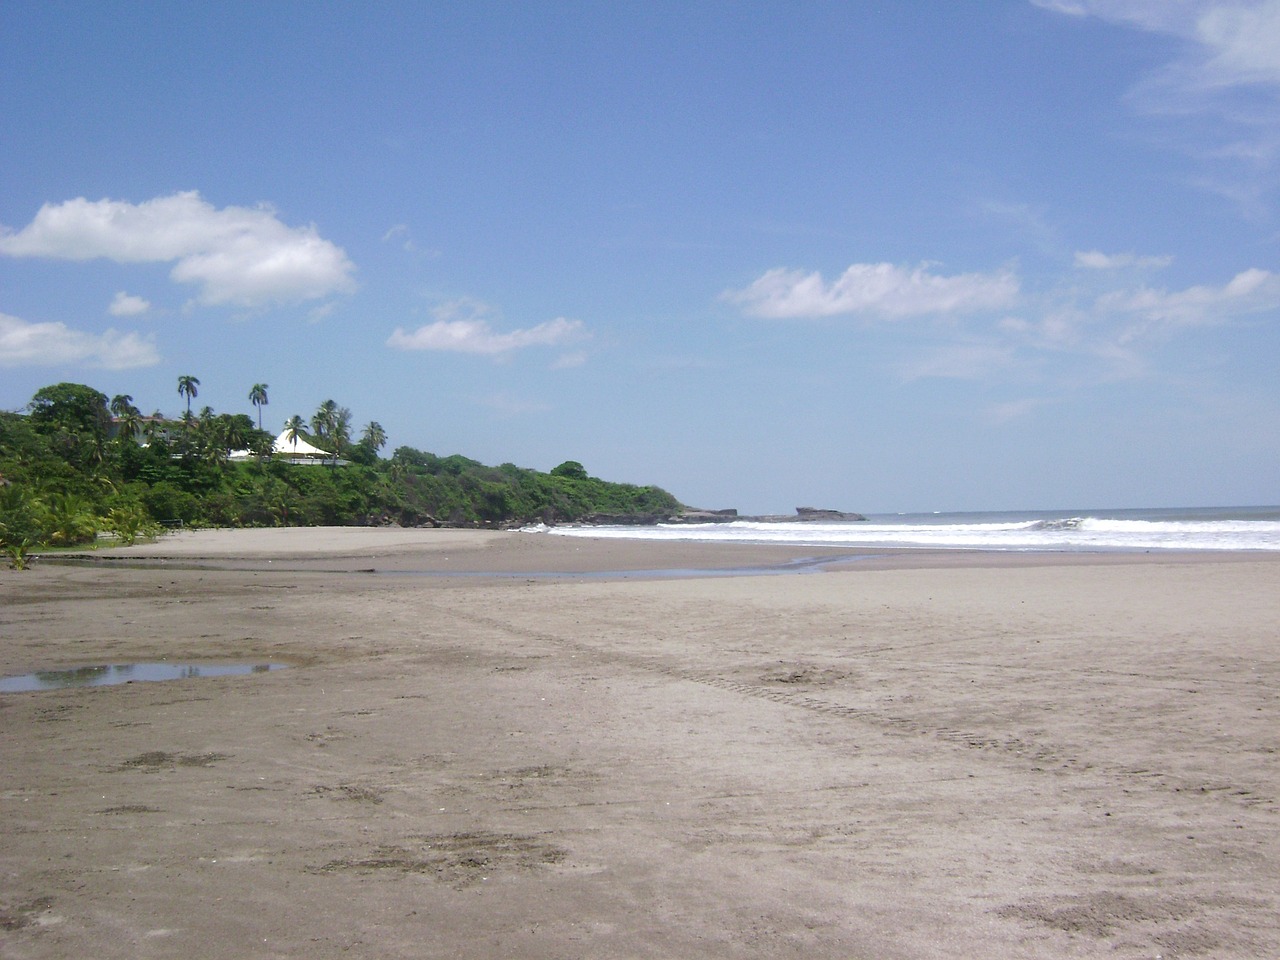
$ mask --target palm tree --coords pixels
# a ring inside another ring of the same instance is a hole
[[[157,408],[145,421],[142,426],[143,434],[148,443],[161,439],[168,443],[169,438],[168,434],[167,421],[163,413]]]
[[[188,375],[184,375],[178,377],[178,393],[186,398],[187,408],[187,412],[190,413],[191,400],[199,395],[197,388],[200,382],[196,377]]]
[[[110,409],[116,418],[117,426],[117,442],[122,444],[127,441],[136,441],[142,422],[141,411],[133,405],[131,395],[117,395],[111,400]]]
[[[404,480],[408,472],[406,467],[404,461],[393,456],[387,469],[387,477],[394,483],[399,483]]]
[[[116,395],[110,402],[110,409],[113,415],[119,417],[123,417],[129,409],[137,409],[132,406],[133,399],[131,395]]]
[[[253,405],[257,407],[258,415],[258,429],[262,430],[262,406],[268,405],[268,384],[262,383],[256,383],[252,387],[249,393],[248,397]]]
[[[371,421],[364,429],[362,433],[361,443],[368,447],[371,451],[375,452],[380,449],[385,445],[387,437],[384,428],[376,421]]]
[[[224,460],[227,447],[223,419],[214,415],[211,408],[207,407],[202,410],[196,423],[197,453],[200,458],[214,465],[220,465]]]
[[[46,539],[50,525],[48,506],[43,500],[33,494],[26,484],[0,484],[0,551],[6,555],[10,566],[17,570],[27,569],[30,549]]]
[[[312,425],[318,436],[322,434],[332,427],[337,414],[338,407],[334,399],[326,399],[318,408],[312,419]]]
[[[331,438],[333,445],[334,458],[333,463],[335,467],[341,454],[350,441],[351,433],[351,422],[352,418],[351,411],[345,407],[336,409],[331,434]]]
[[[275,526],[288,526],[291,489],[276,477],[267,476],[261,488],[260,502],[263,510],[271,519]]]
[[[297,441],[305,426],[304,422],[300,416],[295,413],[284,425],[285,428],[284,437],[286,441],[293,445],[295,454],[296,450]]]
[[[248,446],[249,438],[245,430],[245,419],[241,416],[222,415],[218,418],[221,422],[226,450],[228,454],[232,451],[241,450]],[[252,429],[251,421],[247,428]]]
[[[47,520],[50,543],[63,546],[84,543],[92,540],[96,535],[98,528],[98,520],[92,505],[86,498],[72,493],[55,493],[50,496],[47,505]]]
[[[336,425],[338,408],[336,402],[331,399],[327,399],[319,407],[311,420],[312,431],[314,436],[323,442],[328,443]]]
[[[181,417],[182,428],[181,445],[181,453],[185,459],[191,455],[192,433],[198,423],[197,418],[188,410]]]

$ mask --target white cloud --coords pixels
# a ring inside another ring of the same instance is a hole
[[[1149,79],[1146,93],[1176,94],[1205,93],[1249,86],[1280,86],[1280,2],[1265,0],[1250,2],[1223,2],[1219,0],[1153,0],[1095,0],[1082,4],[1085,14],[1155,32],[1175,36],[1187,42],[1185,54]]]
[[[586,351],[574,351],[560,356],[552,365],[552,369],[570,369],[580,367],[586,364],[588,359],[588,355]]]
[[[420,248],[412,236],[407,224],[396,224],[387,230],[381,239],[383,243],[397,242],[402,249],[420,259],[434,258],[440,256],[441,251],[433,248],[428,249]]]
[[[152,336],[142,336],[135,332],[123,333],[110,328],[99,336],[74,330],[59,322],[31,323],[16,317],[0,313],[0,367],[50,366],[64,364],[81,364],[91,367],[119,370],[156,365],[160,359]]]
[[[1256,83],[1280,84],[1280,4],[1274,0],[1030,0],[1033,4],[1047,10],[1079,17],[1093,17],[1151,32],[1168,34],[1190,42],[1186,59],[1177,65],[1183,80],[1207,86],[1217,86]]]
[[[1080,17],[1086,16],[1088,12],[1084,4],[1073,0],[1029,0],[1033,5],[1055,12]]]
[[[1243,271],[1222,285],[1196,285],[1173,291],[1138,285],[1114,289],[1086,302],[1078,292],[1060,289],[1034,299],[1025,315],[1001,319],[994,332],[1019,348],[1019,356],[1073,355],[1084,359],[1109,379],[1132,379],[1152,373],[1151,346],[1189,328],[1228,324],[1248,315],[1280,310],[1280,276],[1255,268]]]
[[[175,262],[170,277],[177,282],[198,285],[200,303],[253,307],[270,303],[312,300],[354,289],[353,265],[341,248],[319,236],[315,226],[289,227],[279,220],[271,206],[215,208],[192,190],[135,204],[112,200],[89,201],[83,197],[42,207],[32,222],[21,230],[0,235],[0,254],[73,260],[104,258],[120,263]]]
[[[527,329],[519,329],[503,333],[495,332],[487,321],[481,318],[453,320],[442,319],[409,332],[397,327],[386,342],[388,346],[402,350],[423,350],[471,353],[495,356],[530,347],[560,345],[585,336],[585,327],[581,321],[558,318]]]
[[[725,292],[724,299],[740,304],[748,314],[768,318],[813,318],[847,314],[892,319],[931,315],[960,314],[1008,306],[1018,295],[1018,281],[1011,272],[942,276],[930,272],[925,265],[910,269],[887,263],[852,265],[836,280],[828,284],[819,273],[776,268],[765,273],[744,290]]]
[[[120,317],[140,315],[147,312],[151,306],[149,301],[139,296],[128,294],[124,291],[118,291],[108,309],[109,314]]]
[[[1280,312],[1280,274],[1257,268],[1243,270],[1222,284],[1203,284],[1170,290],[1139,283],[1115,283],[1102,295],[1087,292],[1093,284],[1059,285],[1037,291],[1022,291],[1017,277],[1009,272],[938,276],[921,267],[913,271],[882,265],[856,265],[830,285],[819,274],[780,270],[770,271],[745,290],[726,293],[723,298],[741,304],[744,312],[766,317],[819,317],[842,313],[891,318],[931,315],[949,316],[947,344],[936,341],[937,326],[920,330],[919,349],[896,364],[896,372],[906,381],[930,378],[964,379],[988,381],[1052,377],[1055,370],[1074,384],[1148,376],[1152,370],[1151,347],[1188,328],[1227,324],[1251,315]],[[1167,267],[1172,258],[1123,253],[1109,254],[1094,250],[1075,253],[1075,266],[1098,271],[1103,282],[1114,280],[1106,270]],[[992,310],[1016,299],[1017,313]]]
[[[1196,132],[1189,150],[1203,161],[1235,163],[1234,176],[1205,179],[1203,186],[1248,206],[1256,205],[1259,195],[1269,188],[1258,173],[1272,168],[1280,151],[1280,126],[1277,97],[1280,92],[1280,0],[1030,0],[1043,9],[1079,17],[1093,17],[1138,30],[1171,36],[1181,41],[1169,61],[1134,85],[1129,100],[1139,109],[1153,115],[1175,116],[1195,113],[1216,118],[1222,125],[1215,144],[1207,141],[1202,129]]]
[[[319,305],[308,311],[307,320],[311,323],[318,323],[332,314],[336,305],[334,302],[330,301]]]
[[[1205,80],[1216,85],[1246,83],[1280,84],[1280,3],[1269,0],[1259,3],[1209,3],[1196,21],[1196,37],[1210,53],[1204,65]]]
[[[1042,306],[1044,311],[1039,320],[1033,322],[1021,317],[1007,317],[998,322],[998,330],[1041,347],[1057,349],[1068,348],[1079,343],[1082,329],[1088,318],[1072,304],[1051,302]]]
[[[1077,251],[1074,256],[1074,264],[1078,268],[1101,270],[1110,270],[1128,268],[1150,268],[1159,269],[1169,266],[1174,259],[1170,256],[1140,256],[1134,253],[1106,254],[1100,251]]]
[[[1192,30],[1198,12],[1213,5],[1205,0],[1030,0],[1033,5],[1056,12],[1079,17],[1093,16],[1115,22],[1127,23],[1152,31],[1184,34]]]
[[[1140,322],[1126,330],[1120,342],[1126,342],[1157,328],[1216,324],[1237,316],[1280,308],[1280,278],[1266,270],[1251,268],[1240,273],[1223,286],[1196,285],[1179,291],[1166,291],[1143,287],[1133,291],[1118,291],[1099,297],[1096,306],[1102,313],[1133,314]]]

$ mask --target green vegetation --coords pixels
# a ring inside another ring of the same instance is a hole
[[[492,468],[459,455],[444,457],[402,446],[383,459],[386,431],[375,420],[364,427],[354,444],[350,410],[326,399],[308,423],[295,414],[286,424],[286,439],[310,442],[328,453],[322,464],[303,465],[272,453],[273,437],[245,414],[218,414],[208,407],[193,415],[190,408],[199,380],[183,375],[177,386],[188,407],[178,420],[143,416],[128,395],[107,396],[83,384],[61,383],[37,390],[24,414],[0,412],[0,548],[12,566],[21,568],[34,548],[79,546],[107,533],[126,543],[158,534],[166,525],[206,526],[407,525],[497,526],[577,520],[592,514],[669,516],[683,509],[676,499],[661,488],[607,482],[590,476],[580,462],[566,461],[547,473],[506,464]],[[249,396],[260,416],[268,385],[254,384]],[[250,451],[248,459],[230,459],[233,451]]]

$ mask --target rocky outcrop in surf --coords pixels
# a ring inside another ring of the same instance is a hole
[[[616,525],[639,526],[663,524],[699,524],[740,522],[773,523],[854,521],[866,521],[866,517],[862,514],[831,509],[808,507],[797,507],[794,515],[742,515],[734,508],[716,510],[689,508],[677,514],[614,514],[594,513],[581,518],[578,523],[593,525]]]

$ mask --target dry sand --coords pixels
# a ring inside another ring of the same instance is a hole
[[[1280,661],[1280,559],[1274,556],[881,554],[801,575],[745,575],[816,551],[586,540],[459,531],[296,530],[189,533],[75,566],[42,562],[28,573],[0,573],[0,672],[164,659],[290,663],[289,669],[253,675],[0,695],[0,955],[7,957],[339,957],[1256,958],[1280,956]],[[684,578],[642,573],[695,568],[741,574]]]

